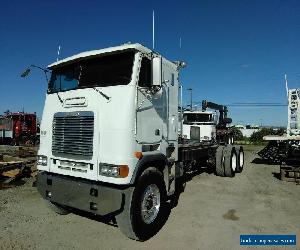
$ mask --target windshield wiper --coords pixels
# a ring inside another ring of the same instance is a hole
[[[106,99],[108,101],[110,101],[111,97],[108,96],[101,91],[97,89],[94,87],[93,88],[93,89]]]
[[[91,87],[102,96],[108,101],[110,101],[111,97],[108,96],[101,91],[95,88],[95,87]],[[80,84],[80,82],[82,74],[83,67],[80,65],[79,67],[80,69],[78,77],[78,87]]]
[[[59,95],[57,91],[57,96],[61,104],[63,104],[63,101]]]

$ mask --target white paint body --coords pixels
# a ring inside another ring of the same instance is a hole
[[[130,183],[138,161],[134,154],[136,151],[141,152],[148,145],[157,145],[156,150],[149,152],[143,152],[143,155],[159,153],[166,155],[166,149],[170,143],[175,147],[174,156],[176,161],[178,156],[178,67],[173,63],[162,57],[162,76],[163,84],[161,90],[154,94],[149,94],[145,88],[137,86],[142,56],[153,56],[153,52],[139,44],[127,44],[111,48],[81,53],[49,65],[48,68],[57,67],[80,60],[106,55],[113,52],[131,49],[135,50],[135,56],[133,65],[131,81],[128,85],[120,85],[96,88],[110,97],[109,101],[92,88],[79,89],[60,92],[59,96],[64,103],[60,103],[57,93],[47,94],[40,127],[41,133],[38,155],[43,155],[48,157],[47,166],[38,165],[38,170],[64,175],[117,184],[126,184]],[[93,156],[88,160],[84,160],[77,156],[58,157],[52,154],[53,118],[56,112],[78,112],[80,111],[93,111],[94,117]],[[108,177],[99,174],[99,163],[118,165],[128,165],[130,174],[125,178]],[[65,164],[74,166],[74,171],[61,168]],[[89,163],[94,166],[91,170]],[[159,134],[155,133],[159,129]]]
[[[184,117],[189,115],[192,114],[197,114],[200,119],[198,120],[199,121],[195,120],[191,122],[187,122],[184,118],[183,122],[182,131],[183,138],[190,139],[191,139],[191,131],[192,127],[195,127],[200,129],[199,139],[198,137],[197,140],[202,141],[211,141],[216,139],[216,125],[217,123],[216,118],[216,114],[215,112],[207,111],[185,111],[183,114]],[[208,121],[202,121],[204,120],[200,118],[203,117],[207,117],[209,116],[210,117]]]

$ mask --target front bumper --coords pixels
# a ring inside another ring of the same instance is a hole
[[[89,212],[100,215],[104,215],[122,212],[125,200],[125,196],[132,191],[130,187],[119,189],[118,188],[105,186],[97,182],[83,179],[53,174],[46,172],[39,172],[37,178],[37,189],[44,199],[57,203],[61,205]]]

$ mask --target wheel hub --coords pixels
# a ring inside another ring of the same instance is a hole
[[[152,184],[148,186],[147,186],[143,194],[141,202],[141,214],[143,221],[147,224],[149,224],[153,222],[156,218],[159,212],[160,206],[160,193],[159,189],[156,184]]]

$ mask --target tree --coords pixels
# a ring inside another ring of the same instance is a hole
[[[232,127],[231,130],[233,134],[233,137],[234,141],[243,140],[243,135],[240,129],[235,127]]]
[[[262,128],[262,129],[258,131],[253,133],[250,138],[250,142],[255,143],[259,143],[264,141],[263,138],[264,136],[269,135],[273,135],[277,134],[277,131],[276,131],[271,128]]]

